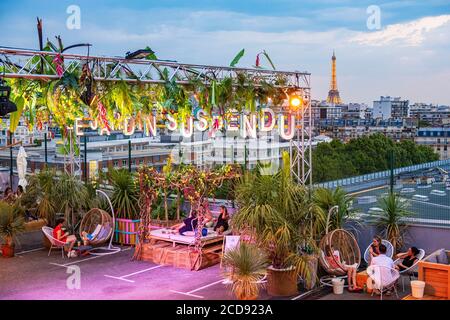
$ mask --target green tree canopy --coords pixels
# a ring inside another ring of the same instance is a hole
[[[354,139],[345,144],[335,139],[330,143],[321,143],[313,150],[312,159],[314,166],[314,172],[313,176],[314,182],[322,182],[329,181],[386,170],[389,170],[389,154],[392,149],[394,152],[394,165],[396,168],[439,160],[439,156],[428,146],[418,145],[412,141],[396,142],[380,133]]]

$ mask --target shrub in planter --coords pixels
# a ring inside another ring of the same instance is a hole
[[[236,187],[235,194],[239,210],[233,217],[231,223],[233,228],[238,230],[251,229],[256,237],[256,243],[268,253],[271,264],[268,270],[268,282],[267,289],[269,294],[275,296],[289,296],[297,294],[297,280],[299,276],[308,282],[312,281],[306,259],[297,249],[306,241],[305,236],[301,231],[300,226],[305,224],[306,218],[315,208],[312,204],[307,189],[293,182],[290,177],[289,167],[289,156],[285,153],[283,157],[285,163],[282,170],[273,175],[262,174],[259,170],[244,173]]]
[[[14,257],[14,239],[19,233],[23,232],[25,228],[23,216],[14,207],[10,205],[5,202],[0,202],[0,238],[2,241],[2,255],[5,257]]]
[[[45,169],[36,174],[30,176],[28,185],[25,192],[20,199],[21,205],[30,210],[34,210],[39,218],[45,219],[49,225],[53,227],[55,222],[55,215],[59,201],[56,192],[56,181],[55,177],[56,173],[54,170]]]
[[[116,226],[115,237],[116,241],[123,244],[130,244],[134,245],[136,241],[135,235],[129,233],[137,231],[139,223],[139,209],[138,205],[139,197],[139,191],[136,185],[132,174],[127,169],[112,169],[109,175],[109,180],[113,188],[111,198],[111,202],[114,208],[118,222]]]
[[[232,284],[231,288],[237,299],[242,300],[255,300],[258,298],[261,285],[262,285],[259,281],[265,276],[268,264],[268,258],[264,251],[253,245],[242,242],[239,247],[225,253],[223,260],[224,265],[227,267],[228,271],[224,272],[226,277],[231,280]]]

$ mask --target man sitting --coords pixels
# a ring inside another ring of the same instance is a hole
[[[387,248],[383,243],[379,247],[380,254],[377,256],[372,258],[371,266],[379,266],[379,275],[380,283],[384,286],[391,284],[398,279],[398,276],[395,278],[391,270],[395,267],[394,262],[390,257],[386,256]],[[373,281],[370,277],[367,282],[368,288],[373,288]],[[392,292],[388,291],[387,293],[388,295]],[[377,292],[377,290],[374,291]]]

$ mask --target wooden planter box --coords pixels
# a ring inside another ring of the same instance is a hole
[[[30,232],[37,231],[42,229],[42,227],[47,225],[47,221],[44,219],[38,219],[40,220],[36,220],[28,222],[25,223],[25,228],[24,232]]]
[[[425,288],[425,294],[431,296],[443,298],[450,299],[450,265],[446,264],[430,262],[426,259],[435,253],[433,253],[424,260],[418,263],[419,270],[419,274],[418,278],[426,283]],[[446,251],[447,256],[450,261],[450,251]]]
[[[115,224],[114,242],[119,243],[123,245],[136,245],[138,241],[137,236],[140,220],[122,219],[116,219]]]

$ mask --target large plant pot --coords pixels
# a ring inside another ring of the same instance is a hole
[[[14,257],[15,253],[15,247],[14,243],[10,244],[3,244],[1,248],[2,250],[2,256],[8,258]]]
[[[252,283],[255,284],[257,287],[258,285],[255,295],[248,295],[243,292],[243,290],[239,290],[239,288],[235,287],[234,293],[235,297],[239,300],[257,300],[259,295],[259,290],[260,292],[259,285],[256,283]],[[239,281],[241,280],[236,280]]]
[[[252,296],[241,295],[235,294],[236,298],[239,300],[256,300],[258,299],[258,295]]]
[[[276,269],[271,266],[267,270],[267,291],[269,295],[274,296],[292,296],[298,294],[297,281],[297,273],[293,267],[284,269]]]

